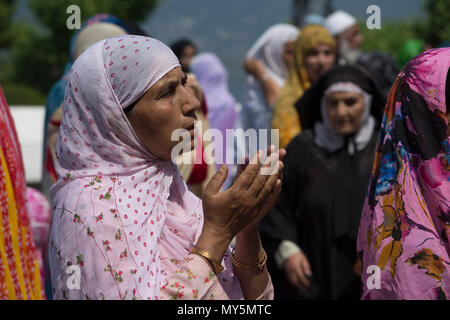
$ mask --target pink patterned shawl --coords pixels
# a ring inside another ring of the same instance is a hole
[[[176,261],[183,261],[199,236],[203,222],[202,202],[188,191],[175,165],[170,161],[162,161],[149,153],[136,135],[122,109],[138,99],[155,83],[167,73],[179,65],[178,59],[167,46],[157,40],[145,37],[127,35],[108,39],[93,45],[77,59],[71,71],[63,107],[63,117],[57,145],[57,172],[60,179],[51,188],[53,220],[50,239],[50,262],[55,299],[160,299],[160,288],[167,284],[167,278],[177,270]],[[224,263],[228,269],[222,274],[223,288],[231,298],[242,298],[242,292],[230,268],[228,252]],[[76,285],[67,270],[70,265],[77,265],[81,271],[80,278],[80,290],[72,289]],[[68,281],[74,285],[69,289]]]
[[[450,163],[449,138],[447,132],[447,120],[446,79],[450,64],[450,48],[430,50],[411,60],[401,71],[390,93],[386,107],[371,179],[359,230],[358,249],[363,259],[362,285],[364,290],[363,299],[448,299],[450,295],[450,275],[449,271],[450,255],[449,237],[450,197]],[[372,275],[371,265],[380,267],[379,288],[376,287],[376,274]]]
[[[48,243],[51,220],[51,213],[50,206],[46,197],[39,191],[31,187],[27,187],[26,192],[26,196],[28,209],[31,225],[33,237],[36,249],[37,257],[39,264],[42,289],[44,289],[44,284],[46,279],[45,264],[47,260]],[[45,298],[45,292],[41,293]]]

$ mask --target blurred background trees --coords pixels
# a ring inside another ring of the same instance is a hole
[[[69,30],[66,25],[67,19],[71,14],[66,13],[67,7],[71,5],[78,5],[81,10],[81,19],[82,23],[94,14],[101,13],[113,14],[125,22],[143,22],[162,0],[129,0],[125,1],[115,0],[28,0],[28,5],[40,22],[41,28],[27,21],[13,21],[13,14],[16,9],[17,1],[11,0],[0,0],[0,81],[10,104],[44,104],[47,93],[51,86],[61,75],[64,67],[69,58],[70,37],[78,30]]]
[[[65,13],[67,8],[71,4],[78,5],[81,9],[81,22],[98,13],[109,13],[115,15],[126,22],[133,21],[142,24],[163,0],[45,0],[0,0],[0,81],[10,104],[44,104],[51,85],[61,76],[62,70],[69,58],[70,37],[77,31],[66,28],[66,22],[70,14]],[[424,5],[424,17],[390,21],[381,16],[382,29],[378,30],[369,30],[366,26],[366,21],[361,21],[361,30],[365,38],[362,50],[382,50],[396,56],[403,43],[407,40],[417,38],[421,39],[431,47],[435,47],[446,41],[450,41],[450,0],[425,0]],[[15,19],[14,16],[18,2],[28,2],[28,6],[38,21],[27,21]],[[321,3],[326,10],[328,3],[332,4],[334,9],[339,8],[339,1],[323,0],[318,1],[312,0],[314,4],[309,10],[314,11]],[[296,0],[301,4],[307,0]],[[180,36],[185,31],[180,29]],[[179,0],[184,2],[189,3],[185,0]]]
[[[361,21],[361,28],[364,38],[363,50],[367,51],[375,48],[396,55],[405,41],[413,38],[422,39],[428,47],[436,47],[446,42],[450,41],[450,0],[426,0],[424,8],[426,15],[425,19],[414,18],[404,21],[384,21],[382,17],[382,28],[378,30],[370,30],[366,28],[365,21]]]
[[[422,21],[414,17],[414,19],[403,21],[382,21],[381,29],[377,29],[369,30],[366,26],[366,21],[360,21],[360,28],[361,32],[364,37],[363,48],[362,46],[363,51],[380,50],[391,54],[395,56],[406,40],[416,38],[423,38],[423,29],[420,28]]]
[[[450,42],[450,1],[446,0],[428,0],[425,5],[427,14],[428,14],[426,19],[423,24],[423,28],[425,40],[427,42],[433,47],[437,46],[445,42]]]

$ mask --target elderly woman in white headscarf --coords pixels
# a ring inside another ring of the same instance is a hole
[[[125,35],[101,41],[87,49],[75,62],[71,70],[63,106],[63,115],[56,151],[58,180],[51,188],[53,218],[50,239],[50,265],[55,299],[259,299],[273,297],[273,288],[265,264],[267,256],[261,244],[258,228],[259,222],[276,200],[281,189],[281,173],[284,150],[270,153],[267,163],[261,167],[263,153],[259,152],[245,169],[241,168],[237,179],[231,188],[224,192],[219,191],[227,175],[227,168],[224,164],[213,177],[204,192],[202,201],[189,192],[174,162],[178,155],[179,139],[173,139],[173,133],[182,130],[189,138],[186,151],[194,150],[195,110],[201,106],[186,84],[187,78],[173,52],[158,40],[146,37]],[[229,247],[234,236],[236,240],[233,253]],[[273,170],[263,170],[274,163]]]
[[[289,68],[292,63],[295,41],[299,35],[299,31],[296,27],[286,24],[276,24],[265,31],[247,53],[247,57],[244,63],[244,68],[248,74],[245,86],[244,104],[243,113],[242,124],[245,129],[251,128],[258,129],[271,129],[272,110],[275,100],[281,88],[288,73]]]

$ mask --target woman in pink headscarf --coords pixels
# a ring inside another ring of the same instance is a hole
[[[450,61],[450,48],[430,50],[414,58],[402,69],[389,95],[377,148],[372,175],[359,229],[358,250],[362,257],[363,265],[363,299],[448,299],[450,295],[450,275],[449,271],[450,257],[449,232],[450,212],[450,170],[449,125],[450,77],[449,73]]]
[[[173,161],[172,151],[179,141],[170,139],[176,129],[185,129],[190,137],[194,136],[195,110],[201,106],[190,90],[185,87],[186,79],[178,60],[171,50],[158,40],[139,36],[120,36],[102,41],[92,46],[79,57],[72,68],[63,107],[63,116],[56,150],[58,181],[51,188],[53,218],[50,239],[50,263],[54,298],[59,299],[259,299],[273,297],[273,289],[265,264],[266,256],[259,239],[258,223],[269,210],[280,191],[282,163],[278,161],[271,175],[261,173],[262,152],[241,173],[231,188],[225,192],[218,192],[227,175],[226,166],[221,166],[204,192],[203,202],[188,191]],[[285,150],[271,153],[269,161],[284,157]],[[231,252],[229,245],[235,235],[236,239],[235,252]]]

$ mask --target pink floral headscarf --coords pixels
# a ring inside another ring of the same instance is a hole
[[[174,68],[180,66],[177,58],[169,48],[158,40],[145,37],[127,35],[108,39],[93,45],[77,59],[71,71],[64,101],[63,116],[57,147],[57,171],[59,179],[51,189],[53,220],[50,239],[50,261],[54,298],[88,299],[159,299],[160,288],[167,283],[166,277],[176,269],[176,262],[184,260],[200,234],[203,221],[202,202],[189,192],[173,162],[158,159],[148,152],[133,130],[123,110],[138,99],[155,83]],[[66,268],[76,264],[81,270],[81,290],[71,289],[69,284],[74,279]],[[224,278],[232,275],[230,271],[224,273]]]
[[[363,259],[363,299],[450,299],[450,275],[449,270],[450,258],[449,232],[450,222],[450,155],[447,116],[449,101],[446,101],[446,81],[450,64],[450,48],[430,50],[414,58],[403,68],[390,92],[384,115],[382,127],[379,138],[372,175],[359,229],[358,249]],[[381,270],[377,288],[377,274],[372,274],[377,267]]]

